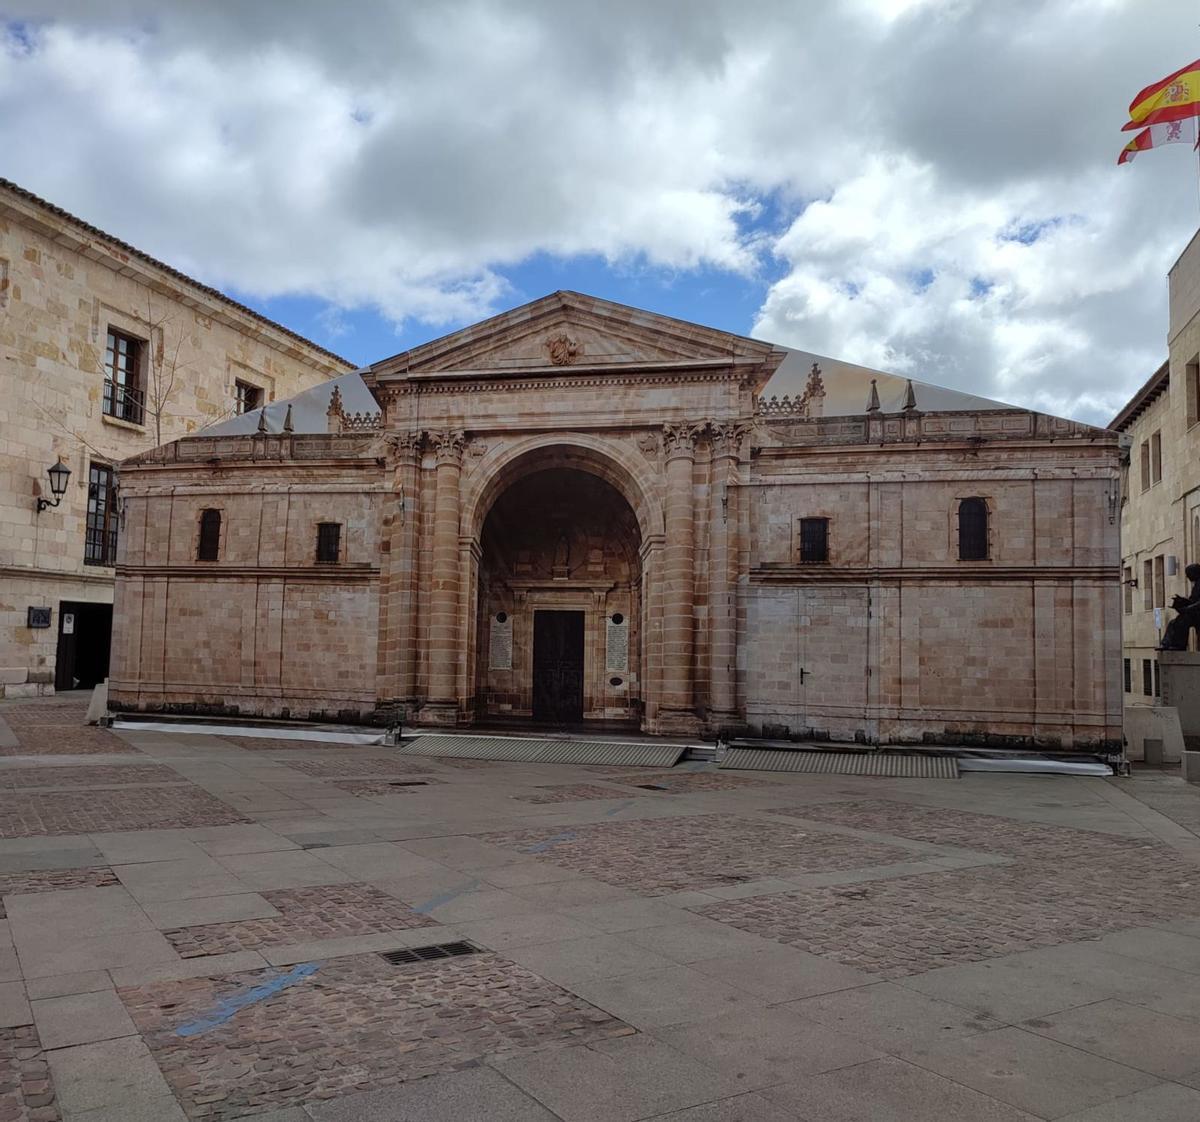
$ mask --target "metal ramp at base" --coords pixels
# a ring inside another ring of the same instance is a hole
[[[652,742],[634,742],[440,734],[425,734],[396,747],[399,754],[416,756],[479,759],[519,763],[546,763],[672,767],[688,749],[688,745]]]
[[[730,749],[719,765],[720,769],[729,769],[877,777],[957,779],[959,775],[956,758],[948,755],[934,755],[792,749],[735,747]]]

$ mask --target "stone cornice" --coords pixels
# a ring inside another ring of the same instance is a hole
[[[63,570],[29,566],[9,565],[0,565],[0,577],[38,581],[44,580],[112,586],[114,582],[114,569],[110,566],[88,566],[87,570]]]
[[[952,583],[960,585],[1015,582],[1059,583],[1086,580],[1105,584],[1119,580],[1120,565],[1057,566],[1037,564],[1019,565],[1000,565],[987,560],[940,566],[887,567],[784,564],[763,564],[750,568],[749,575],[751,583],[805,585],[862,585],[868,583]]]
[[[635,370],[624,367],[555,367],[542,371],[527,368],[510,372],[492,370],[475,372],[466,375],[446,374],[370,379],[369,384],[384,401],[411,396],[496,392],[539,392],[547,389],[608,387],[618,385],[660,385],[698,383],[744,382],[749,371],[735,368],[740,365],[725,359],[699,363],[693,367],[674,363],[661,368],[645,365]]]
[[[453,372],[486,366],[485,356],[494,355],[522,340],[536,339],[541,346],[530,348],[554,363],[555,356],[547,345],[561,332],[578,339],[578,332],[591,332],[629,342],[634,348],[686,362],[692,360],[748,360],[758,368],[758,381],[765,381],[784,359],[786,352],[772,344],[577,292],[561,290],[371,365],[372,372],[381,377],[410,377],[432,372],[435,377],[453,377]],[[589,358],[585,349],[556,364],[577,369],[578,360]]]
[[[378,565],[344,563],[324,565],[282,566],[278,565],[264,566],[212,562],[162,565],[145,565],[123,564],[115,568],[118,577],[167,578],[174,580],[242,580],[246,579],[279,580],[302,583],[362,583],[378,579],[381,570]]]

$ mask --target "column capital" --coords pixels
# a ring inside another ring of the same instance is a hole
[[[461,430],[444,430],[442,431],[431,431],[426,434],[435,451],[438,465],[446,464],[461,465],[463,454],[467,441],[465,432]]]
[[[697,442],[703,433],[705,427],[703,423],[685,421],[664,424],[663,429],[664,448],[668,459],[678,456],[692,456]]]
[[[745,422],[713,422],[708,425],[714,457],[724,457],[737,458],[740,454],[742,442],[751,431],[753,426]]]
[[[399,460],[411,462],[415,461],[424,439],[424,434],[419,431],[411,431],[407,432],[390,432],[384,438],[387,449]]]

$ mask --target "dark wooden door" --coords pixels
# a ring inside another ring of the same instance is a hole
[[[89,602],[60,601],[55,686],[57,691],[93,688],[108,676],[109,670],[112,622],[112,604]]]
[[[534,611],[533,675],[533,716],[535,721],[560,724],[581,723],[583,718],[584,613],[580,611]]]

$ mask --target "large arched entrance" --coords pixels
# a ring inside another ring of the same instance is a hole
[[[520,474],[495,498],[483,521],[479,542],[475,675],[475,717],[478,723],[521,722],[556,726],[639,727],[643,710],[642,537],[638,519],[624,495],[609,481],[580,466],[556,466],[552,459]]]

